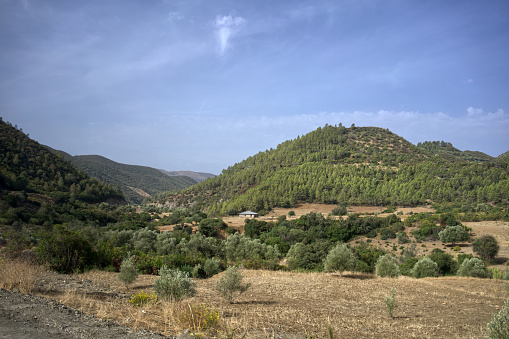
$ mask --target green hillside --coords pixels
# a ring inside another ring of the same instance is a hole
[[[74,156],[69,159],[74,165],[84,171],[91,176],[114,186],[119,185],[128,202],[138,204],[142,202],[144,198],[167,191],[173,191],[183,189],[195,184],[195,180],[186,176],[169,176],[156,169],[144,166],[130,165],[118,163],[104,157],[97,155],[83,155],[81,156]]]
[[[419,142],[417,146],[422,149],[428,151],[435,156],[439,156],[445,159],[452,161],[482,162],[488,162],[496,159],[482,152],[476,151],[462,151],[454,147],[451,143],[442,141],[427,141],[420,144]]]
[[[196,204],[211,214],[221,215],[234,214],[244,210],[263,212],[277,206],[290,207],[300,202],[313,202],[330,204],[411,205],[425,204],[429,200],[438,203],[454,202],[468,211],[480,203],[492,202],[497,203],[506,202],[509,197],[508,162],[480,162],[459,157],[453,158],[437,155],[422,147],[417,147],[386,129],[370,127],[355,127],[331,126],[327,125],[300,137],[284,142],[273,149],[261,152],[224,170],[221,175],[198,184],[183,191],[158,198],[159,202],[180,206]]]
[[[117,200],[123,202],[124,198],[119,191],[106,184],[91,178],[85,173],[78,170],[71,164],[27,136],[22,131],[0,119],[0,186],[1,190],[23,191],[29,193],[43,194],[54,199],[75,199],[90,203],[102,202],[109,200]]]

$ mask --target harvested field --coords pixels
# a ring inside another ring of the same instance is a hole
[[[235,330],[240,336],[245,333],[247,338],[326,338],[327,323],[331,326],[336,337],[345,338],[364,337],[417,338],[461,338],[482,337],[487,324],[505,301],[504,281],[454,277],[417,279],[402,277],[397,279],[381,278],[355,273],[338,274],[282,272],[243,270],[244,280],[252,284],[250,289],[231,304],[224,301],[214,289],[214,285],[223,273],[206,280],[197,280],[197,295],[183,303],[185,309],[190,305],[202,304],[221,313],[222,329]],[[40,294],[87,313],[91,313],[124,326],[146,329],[169,335],[175,335],[185,330],[187,324],[176,321],[176,306],[165,303],[136,307],[127,302],[129,295],[145,290],[151,291],[155,276],[140,276],[128,292],[116,279],[117,273],[93,271],[71,277],[51,274],[42,280],[47,288],[42,288]],[[393,286],[397,291],[396,299],[398,306],[394,312],[394,319],[388,316],[383,300]],[[207,336],[221,337],[221,332],[206,331]]]

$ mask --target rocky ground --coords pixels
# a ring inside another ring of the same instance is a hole
[[[67,307],[56,301],[37,296],[24,294],[0,289],[0,338],[36,338],[40,339],[51,338],[164,338],[161,334],[140,330],[133,330],[95,317]]]

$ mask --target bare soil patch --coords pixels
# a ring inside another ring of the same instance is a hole
[[[492,235],[497,241],[500,247],[498,255],[496,259],[498,266],[503,265],[505,268],[505,263],[509,261],[509,222],[497,221],[484,221],[482,222],[464,222],[465,226],[471,227],[476,237],[479,237],[485,235]]]
[[[184,304],[203,304],[220,312],[222,321],[228,329],[237,329],[238,337],[255,338],[327,338],[326,328],[329,323],[336,337],[348,337],[451,338],[482,337],[487,323],[503,305],[505,298],[504,281],[454,277],[417,279],[402,277],[395,279],[381,278],[355,273],[338,274],[282,272],[243,270],[244,279],[253,285],[231,305],[224,301],[213,288],[222,273],[207,280],[196,280],[198,294]],[[49,273],[42,279],[37,293],[51,300],[38,306],[32,299],[37,297],[1,292],[0,308],[2,324],[15,320],[20,332],[30,334],[30,328],[51,323],[46,337],[63,336],[76,337],[78,333],[86,337],[126,337],[133,333],[138,333],[137,337],[158,336],[152,332],[133,332],[123,326],[154,331],[169,335],[175,335],[184,331],[168,311],[171,307],[165,304],[136,307],[128,303],[129,296],[142,290],[151,291],[155,276],[141,276],[128,292],[118,281],[116,273],[93,271],[87,273],[72,276]],[[387,315],[383,298],[390,293],[392,287],[396,288],[398,306],[394,312],[394,320]],[[107,328],[113,328],[113,335],[101,331]],[[220,337],[221,333],[206,335]],[[84,320],[84,325],[78,324]]]

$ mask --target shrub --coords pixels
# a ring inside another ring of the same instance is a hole
[[[418,261],[418,260],[420,260],[415,257],[409,257],[399,266],[401,274],[407,276],[412,276],[412,270],[414,266]]]
[[[473,243],[473,251],[483,259],[486,260],[493,260],[496,255],[497,255],[499,250],[499,246],[496,240],[492,235],[486,235],[479,238],[476,238]]]
[[[196,335],[191,337],[202,337],[201,335],[197,335],[196,332],[200,332],[204,330],[215,328],[217,331],[221,326],[220,315],[219,311],[213,309],[203,304],[192,304],[186,305],[178,304],[174,306],[173,311],[174,317],[178,322],[182,328],[187,328]]]
[[[117,278],[117,279],[125,284],[126,288],[127,289],[128,289],[130,284],[131,284],[137,279],[138,275],[138,273],[136,269],[135,261],[135,257],[130,254],[130,252],[129,252],[122,262],[120,269],[120,272]]]
[[[189,277],[189,273],[181,271],[177,269],[170,269],[164,266],[159,270],[160,278],[156,279],[154,283],[154,290],[157,296],[168,301],[179,301],[192,296],[196,293],[194,282]]]
[[[220,259],[214,257],[206,260],[203,266],[203,269],[207,277],[210,277],[220,272],[221,272],[221,263]]]
[[[442,243],[451,243],[453,244],[457,242],[460,242],[469,240],[469,236],[468,233],[463,226],[459,225],[455,226],[447,226],[446,229],[442,230],[439,234],[439,238]]]
[[[296,215],[295,211],[292,210],[288,212],[288,216],[295,216]]]
[[[404,231],[400,231],[397,236],[399,245],[400,244],[404,244],[410,242],[409,238],[408,237]]]
[[[474,257],[472,256],[474,255],[470,254],[461,253],[457,255],[457,259],[456,257],[458,268],[462,264],[464,260],[469,259]]]
[[[381,240],[384,240],[396,238],[396,235],[394,231],[386,228],[381,230]]]
[[[201,274],[202,270],[202,266],[201,264],[197,264],[192,268],[191,275],[194,278],[199,278]]]
[[[11,260],[7,259],[3,260],[0,257],[0,287],[9,290],[18,289],[21,293],[28,294],[32,292],[37,287],[39,279],[44,272],[43,267],[21,260]]]
[[[332,209],[331,213],[336,216],[342,216],[347,214],[347,210],[346,207],[342,206],[339,206]]]
[[[46,234],[37,247],[36,252],[40,260],[49,264],[52,269],[60,273],[71,273],[84,270],[86,266],[93,264],[94,253],[88,239],[81,233],[68,230],[62,227],[54,227],[53,232]]]
[[[498,339],[509,338],[509,298],[505,303],[503,308],[493,317],[492,321],[487,324],[487,329],[486,336],[491,339]]]
[[[259,239],[251,239],[237,233],[228,237],[225,243],[226,258],[230,261],[241,261],[249,259],[260,259],[267,263],[270,266],[276,266],[281,256],[277,246],[273,246],[261,243]]]
[[[155,243],[155,247],[159,255],[167,255],[173,253],[176,249],[176,239],[172,236],[172,232],[161,232],[161,233],[157,235],[157,239]]]
[[[442,250],[437,248],[435,248],[428,257],[438,265],[439,273],[444,274],[442,275],[450,274],[454,274],[456,270],[456,263],[453,258],[451,254],[446,253]]]
[[[457,272],[457,276],[467,276],[472,277],[487,278],[489,275],[483,262],[478,258],[470,258],[472,259],[467,259],[463,261]]]
[[[389,253],[380,257],[377,261],[375,267],[375,272],[377,276],[382,277],[389,277],[393,278],[398,277],[401,273],[395,258],[393,258]]]
[[[342,275],[342,272],[346,270],[351,270],[355,267],[356,259],[352,251],[346,244],[342,243],[337,245],[332,249],[330,251],[327,256],[324,260],[324,271],[330,272],[339,271],[340,275]]]
[[[434,277],[438,276],[438,266],[435,262],[430,259],[426,257],[423,257],[415,264],[411,272],[413,277],[417,278],[430,277]]]
[[[148,253],[153,251],[158,236],[157,232],[147,228],[141,229],[133,233],[132,242],[134,248],[145,253]]]
[[[395,297],[397,292],[394,286],[391,290],[391,295],[384,298],[384,302],[386,305],[388,315],[392,318],[393,318],[393,313],[394,309],[398,306],[396,302]]]
[[[129,303],[135,306],[143,306],[150,303],[155,302],[157,301],[157,297],[154,292],[147,293],[147,292],[142,291],[130,297]]]
[[[288,252],[286,256],[288,265],[292,269],[305,269],[312,270],[314,269],[321,270],[323,265],[324,260],[329,253],[330,245],[329,241],[323,240],[318,240],[309,244],[297,243],[292,245]]]
[[[238,293],[239,295],[245,292],[250,286],[250,284],[243,284],[242,281],[243,277],[237,266],[229,266],[224,275],[216,282],[215,288],[227,301],[231,303],[233,301],[234,295]]]

